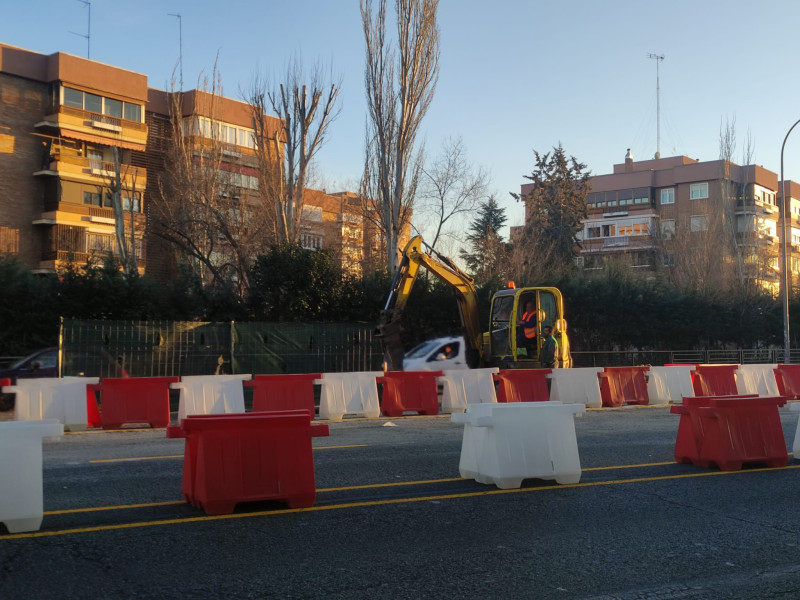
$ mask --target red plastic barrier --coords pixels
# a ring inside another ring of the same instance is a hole
[[[705,364],[696,366],[692,373],[692,380],[695,396],[722,396],[737,395],[738,391],[736,383],[735,372],[740,366],[736,364],[710,365]]]
[[[315,412],[314,395],[314,380],[322,378],[320,373],[311,374],[263,375],[255,375],[253,379],[244,382],[244,386],[253,388],[253,399],[252,412],[299,409],[311,409],[312,418]]]
[[[87,427],[100,427],[102,423],[96,395],[95,394],[95,384],[87,384]]]
[[[182,420],[181,427],[186,438],[182,488],[185,500],[210,515],[231,514],[238,502],[277,500],[285,502],[290,508],[311,507],[315,501],[316,489],[311,438],[329,435],[328,425],[312,425],[308,410],[293,410],[239,414],[192,415]]]
[[[774,371],[776,382],[780,395],[794,399],[800,398],[800,365],[790,364],[778,364]]]
[[[394,417],[402,416],[405,411],[415,411],[422,415],[436,415],[439,411],[437,378],[442,375],[442,371],[391,371],[385,373],[383,377],[376,378],[377,383],[382,384],[381,413],[387,416]]]
[[[634,366],[632,367],[605,367],[603,372],[598,374],[602,402],[602,406],[613,407],[619,407],[626,403],[628,404],[645,405],[649,404],[649,397],[647,389],[646,372],[649,371],[649,366]]]
[[[549,401],[550,396],[547,384],[547,376],[553,371],[549,369],[506,369],[492,376],[497,385],[497,403],[520,402]]]
[[[764,464],[770,467],[782,467],[788,463],[788,454],[777,407],[785,405],[786,399],[781,397],[740,396],[723,398],[717,397],[684,398],[682,405],[671,407],[671,413],[681,414],[674,454],[677,462],[690,463],[704,467],[716,465],[722,470],[740,470],[744,463]]]
[[[101,395],[101,406],[100,421],[104,429],[118,429],[125,423],[148,423],[152,428],[167,427],[170,421],[169,398],[169,384],[180,381],[179,377],[137,377],[133,378],[105,378],[98,384],[87,386],[91,393],[98,390]]]

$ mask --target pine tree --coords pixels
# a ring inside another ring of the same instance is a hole
[[[471,222],[467,239],[469,243],[469,251],[461,250],[460,257],[479,285],[485,283],[493,278],[502,279],[506,277],[509,252],[509,246],[502,238],[499,232],[507,220],[505,209],[499,206],[496,199],[492,196],[478,206],[476,218]]]
[[[530,246],[527,251],[535,255],[550,257],[550,272],[566,272],[572,269],[579,245],[577,234],[582,228],[582,221],[586,216],[586,196],[589,190],[588,179],[590,175],[585,164],[579,162],[572,156],[568,157],[560,144],[551,151],[542,155],[535,151],[535,167],[531,174],[524,177],[534,184],[529,193],[523,195],[512,193],[513,197],[526,203],[526,223],[521,242]]]

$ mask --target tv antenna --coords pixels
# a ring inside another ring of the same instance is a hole
[[[77,35],[86,39],[87,41],[87,59],[90,59],[90,45],[91,23],[91,0],[76,0],[88,7],[88,16],[87,33],[83,34],[70,31],[71,34]]]
[[[657,72],[657,150],[655,156],[656,159],[660,158],[660,73],[659,68],[660,62],[664,60],[665,56],[663,54],[659,55],[652,53],[647,54],[647,58],[656,60]]]
[[[178,18],[179,28],[179,65],[180,85],[180,89],[182,92],[183,84],[182,57],[182,17],[180,13],[168,13],[168,16],[172,16]]]

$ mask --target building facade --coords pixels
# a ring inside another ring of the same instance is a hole
[[[635,162],[629,150],[625,162],[614,165],[613,173],[589,177],[590,191],[586,197],[587,213],[580,235],[579,266],[588,274],[601,272],[614,265],[648,277],[660,276],[699,287],[722,289],[733,281],[777,292],[779,283],[781,219],[779,180],[775,173],[757,165],[742,166],[723,160],[701,162],[683,155]],[[791,219],[787,224],[787,237],[791,243],[788,253],[792,277],[796,279],[800,270],[800,185],[787,180],[785,193],[790,200]],[[530,185],[523,185],[522,195],[529,191]]]
[[[122,206],[127,215],[125,240],[131,240],[142,271],[146,268],[142,237],[144,233],[143,196],[148,181],[143,159],[148,134],[144,119],[148,79],[143,75],[62,53],[47,56],[0,44],[0,237],[1,251],[17,255],[30,268],[45,272],[58,270],[70,262],[81,263],[116,252],[115,225],[110,192],[119,178]]]
[[[226,265],[234,258],[245,264],[275,240],[267,232],[276,215],[264,207],[264,160],[259,161],[253,112],[248,104],[199,90],[174,93],[147,87],[147,76],[64,53],[46,55],[0,43],[0,253],[18,257],[27,267],[40,272],[57,272],[70,264],[82,265],[119,254],[111,190],[119,189],[124,237],[137,258],[138,271],[164,280],[174,276],[177,263],[194,260],[164,228],[179,199],[202,192],[207,195],[201,205],[214,204],[234,226],[222,234],[202,229],[202,222],[210,222],[210,216],[183,211],[195,220],[195,230],[187,229],[189,243],[202,242],[211,265]],[[382,239],[356,193],[306,190],[299,243],[307,249],[332,248],[346,272],[358,275],[380,263]],[[213,172],[202,191],[187,179],[181,189],[174,162],[174,115],[181,120],[181,141],[192,164]],[[282,158],[281,119],[266,115],[263,133],[273,142],[277,159]]]

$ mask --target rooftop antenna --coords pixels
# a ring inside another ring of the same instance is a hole
[[[87,59],[90,59],[90,44],[91,22],[91,0],[76,0],[88,7],[88,16],[87,33],[83,34],[70,31],[71,34],[77,35],[86,39],[87,41]]]
[[[179,23],[179,62],[180,84],[180,89],[182,92],[183,84],[182,57],[182,18],[180,13],[168,13],[168,16],[173,16],[177,18]]]
[[[656,159],[660,158],[660,75],[659,68],[660,62],[664,60],[665,56],[652,53],[650,53],[646,56],[650,59],[655,59],[657,67],[657,150],[655,156]]]

